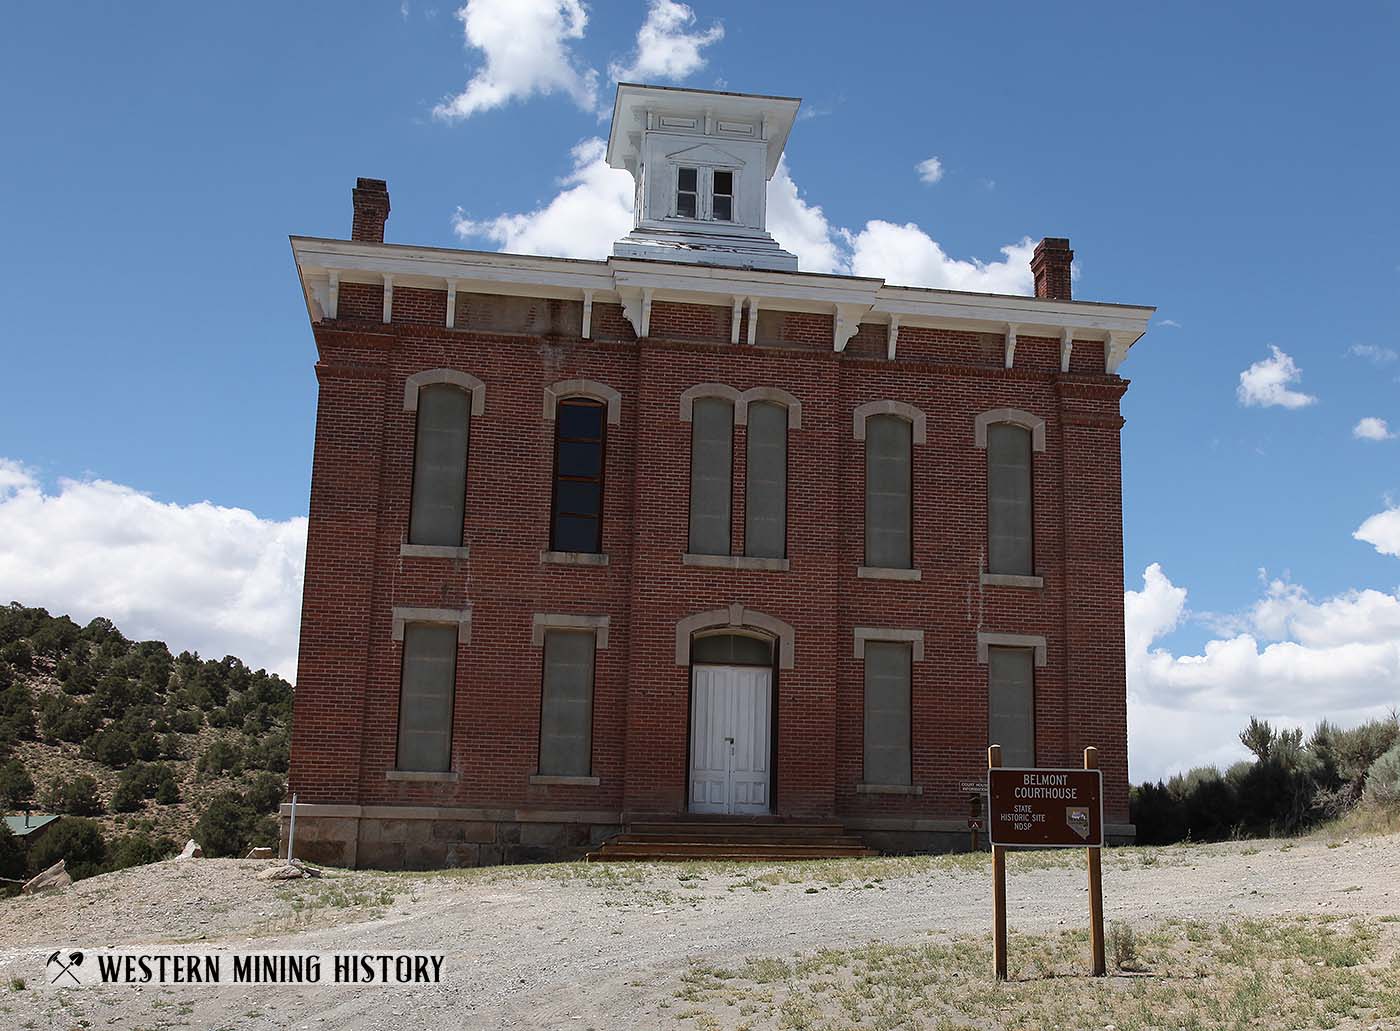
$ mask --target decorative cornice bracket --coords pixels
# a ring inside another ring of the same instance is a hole
[[[1008,323],[1005,330],[1004,347],[1004,367],[1010,370],[1014,365],[1014,358],[1017,341],[1017,323]]]
[[[1132,340],[1127,334],[1110,330],[1105,345],[1105,373],[1112,375],[1116,375],[1122,362],[1127,356]]]
[[[887,340],[887,359],[892,361],[896,358],[898,336],[900,325],[900,320],[898,315],[891,314]]]
[[[843,352],[851,339],[858,331],[861,317],[872,310],[874,304],[838,303],[834,305],[834,319],[833,348],[835,352]]]
[[[1073,333],[1071,329],[1067,327],[1062,330],[1060,353],[1060,371],[1067,374],[1070,370],[1070,366],[1073,343]]]

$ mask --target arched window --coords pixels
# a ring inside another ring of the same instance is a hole
[[[551,550],[558,552],[600,553],[602,549],[601,523],[603,499],[607,405],[593,398],[571,397],[557,401],[555,424],[556,432],[551,539]]]
[[[751,665],[769,667],[773,666],[773,643],[771,638],[728,632],[720,632],[695,636],[691,646],[691,661],[696,664],[735,665]]]
[[[745,515],[745,553],[748,557],[781,559],[786,556],[787,473],[787,439],[789,416],[787,408],[777,403],[763,401],[747,405],[747,469]]]
[[[689,554],[729,555],[731,551],[731,491],[734,406],[732,401],[723,397],[706,396],[694,398],[691,415],[692,431]]]
[[[863,423],[866,449],[866,481],[865,566],[895,569],[912,569],[912,455],[913,427],[910,421],[898,415],[879,414],[868,416]]]
[[[458,547],[462,544],[470,419],[472,394],[452,383],[431,383],[417,388],[414,465],[409,527],[409,544]]]
[[[994,574],[1033,576],[1032,431],[1024,426],[1008,423],[995,423],[986,428],[987,458],[988,550],[988,572]]]

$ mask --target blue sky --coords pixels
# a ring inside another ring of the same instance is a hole
[[[1134,774],[1154,774],[1188,760],[1224,758],[1250,710],[1304,723],[1331,712],[1355,718],[1400,702],[1400,518],[1400,440],[1356,438],[1363,417],[1400,427],[1399,137],[1395,113],[1400,7],[1384,3],[1011,6],[692,2],[693,21],[666,1],[601,3],[545,2],[565,31],[536,41],[544,18],[512,27],[528,59],[469,45],[453,5],[248,4],[235,10],[187,4],[11,6],[0,39],[5,312],[0,418],[0,508],[0,593],[88,618],[100,612],[211,652],[249,650],[280,634],[278,647],[252,657],[285,670],[295,631],[298,520],[306,511],[315,399],[314,350],[286,239],[289,234],[347,236],[354,177],[387,178],[393,199],[390,241],[484,248],[535,240],[586,253],[598,231],[549,214],[560,192],[615,189],[570,148],[606,132],[613,64],[665,81],[803,97],[784,172],[800,194],[791,209],[830,259],[899,282],[936,281],[949,267],[876,242],[879,227],[913,225],[951,259],[986,262],[993,284],[1016,278],[1000,250],[1030,236],[1069,235],[1078,257],[1077,297],[1158,305],[1158,323],[1127,360],[1124,445],[1127,585],[1151,645],[1138,670]],[[1232,661],[1215,666],[1231,704],[1199,706],[1203,690],[1180,660],[1242,636],[1290,646],[1244,675]],[[494,62],[504,102],[453,120],[433,113]],[[150,527],[162,520],[200,538],[198,561],[169,544],[152,560]],[[1269,361],[1251,381],[1292,404],[1241,404],[1241,372]],[[20,541],[60,548],[63,569],[19,555]],[[937,156],[943,176],[925,184],[914,166]],[[1156,562],[1167,582],[1143,590],[1142,572]],[[1177,729],[1149,742],[1145,725],[1161,718]],[[116,584],[126,562],[145,594]],[[661,39],[638,43],[647,18]],[[1372,516],[1371,542],[1352,536]]]

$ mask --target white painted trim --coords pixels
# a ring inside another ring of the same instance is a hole
[[[872,306],[868,304],[838,303],[833,306],[833,348],[835,352],[843,352],[851,339],[858,330],[862,317],[870,312]]]
[[[419,391],[423,387],[436,384],[450,384],[456,386],[469,393],[471,398],[470,414],[474,417],[483,415],[486,389],[482,381],[471,374],[454,369],[438,368],[418,372],[406,377],[404,392],[404,412],[417,412]]]
[[[581,337],[585,339],[591,339],[591,326],[593,302],[595,291],[591,289],[584,289],[583,294],[583,305]]]
[[[912,644],[912,661],[924,661],[924,631],[920,629],[855,626],[853,630],[854,641],[853,648],[853,658],[864,660],[866,641],[874,641]]]
[[[977,663],[988,664],[988,648],[993,647],[1025,648],[1034,649],[1034,666],[1043,668],[1047,663],[1047,646],[1045,637],[1038,635],[1015,634],[991,632],[979,632],[977,636]]]
[[[1046,448],[1046,422],[1043,418],[1022,410],[1011,408],[999,408],[978,414],[974,421],[974,442],[976,447],[985,450],[987,446],[988,426],[995,424],[1010,424],[1022,427],[1031,432],[1033,452],[1044,452]]]
[[[1010,370],[1014,365],[1014,358],[1017,341],[1017,327],[1013,324],[1008,324],[1004,332],[1004,367]]]
[[[390,274],[386,273],[382,275],[383,289],[382,322],[388,325],[392,320],[394,277]]]
[[[328,274],[328,302],[325,308],[325,314],[327,318],[333,319],[337,318],[340,279],[338,271],[332,270]]]
[[[887,335],[887,350],[886,359],[893,361],[896,357],[898,336],[900,325],[900,317],[897,313],[891,315]]]
[[[795,630],[789,623],[736,603],[724,608],[711,610],[687,616],[676,623],[675,665],[689,667],[692,638],[697,631],[717,627],[744,627],[758,629],[777,639],[780,669],[793,669],[795,664]]]
[[[1075,339],[1105,343],[1106,372],[1115,372],[1130,347],[1145,334],[1155,307],[978,293],[891,285],[873,278],[650,261],[617,257],[596,261],[300,237],[293,237],[291,243],[312,319],[316,300],[329,316],[329,275],[341,282],[381,283],[388,274],[396,284],[443,290],[450,279],[475,292],[581,300],[585,289],[596,291],[596,299],[632,304],[633,329],[645,329],[643,288],[652,290],[656,298],[684,303],[725,304],[738,294],[749,300],[751,344],[759,308],[829,313],[837,303],[863,309],[882,323],[897,314],[902,329],[911,326],[1003,334],[1008,324],[1016,324],[1018,335],[1058,338],[1069,328]]]
[[[548,422],[555,421],[558,402],[569,397],[585,397],[604,402],[607,408],[607,424],[617,426],[620,422],[621,394],[610,386],[599,381],[583,379],[572,379],[554,383],[544,389],[542,415],[544,420]]]
[[[757,299],[753,297],[748,297],[748,320],[746,338],[746,342],[748,346],[755,346],[759,311],[759,305]]]
[[[731,335],[731,345],[738,345],[741,321],[744,302],[745,299],[739,295],[735,295],[732,300]]]
[[[395,607],[392,611],[391,634],[393,640],[402,641],[406,623],[455,624],[458,628],[458,642],[459,646],[471,643],[471,624],[472,612],[470,608],[460,610],[411,607]]]
[[[590,630],[596,632],[596,648],[605,651],[608,647],[610,617],[606,615],[586,615],[543,613],[535,613],[533,617],[531,640],[532,647],[540,647],[544,645],[546,631],[550,629],[585,631]]]
[[[916,445],[926,444],[926,415],[918,408],[905,402],[890,400],[879,400],[864,403],[853,410],[853,432],[855,441],[864,441],[866,437],[866,422],[869,417],[880,415],[894,415],[909,421],[912,426],[912,442]]]
[[[1067,327],[1061,330],[1060,368],[1062,373],[1068,373],[1070,369],[1073,343],[1073,331]]]

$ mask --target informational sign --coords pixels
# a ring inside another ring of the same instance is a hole
[[[989,839],[992,845],[1008,847],[1063,847],[1096,848],[1103,846],[1102,778],[1098,769],[1033,769],[996,767],[989,769]]]

